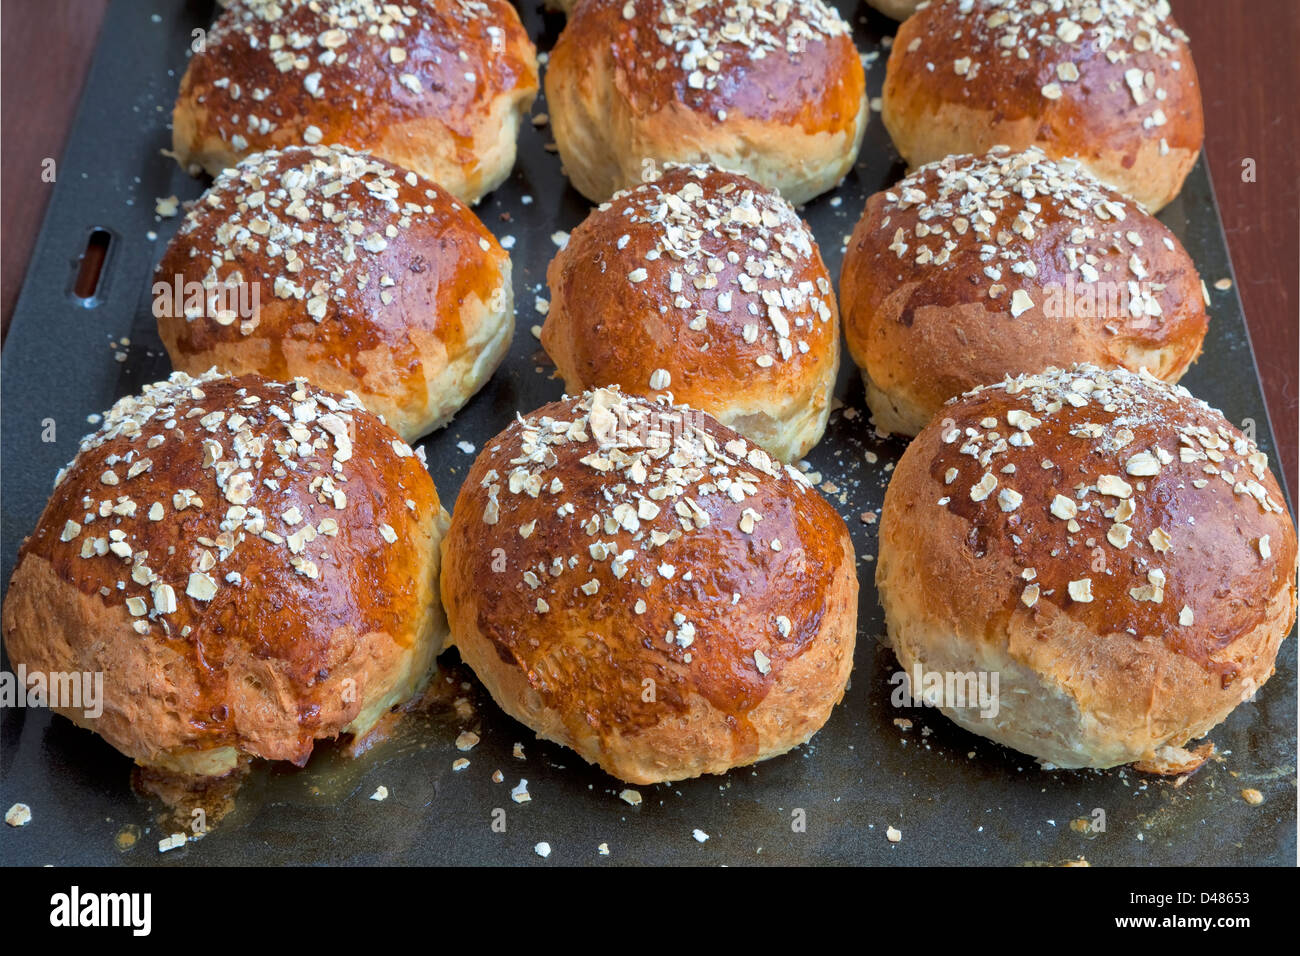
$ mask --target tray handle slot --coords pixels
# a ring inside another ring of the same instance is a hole
[[[70,294],[86,308],[94,308],[103,300],[100,295],[106,265],[114,243],[114,236],[108,229],[101,227],[93,227],[87,237],[85,246],[73,264],[76,270]]]

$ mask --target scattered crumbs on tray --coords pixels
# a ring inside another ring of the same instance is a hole
[[[21,802],[17,802],[9,808],[5,815],[5,823],[11,827],[18,828],[23,827],[30,823],[32,818],[31,810],[29,806]]]
[[[452,764],[452,770],[455,772],[463,771],[470,766],[470,761],[465,758],[456,758]]]
[[[1241,798],[1248,804],[1252,806],[1260,806],[1264,801],[1264,795],[1257,789],[1251,788],[1241,789]]]
[[[549,857],[552,851],[549,843],[544,841],[535,844],[534,851],[536,854],[544,859]]]
[[[520,782],[511,791],[511,797],[514,802],[521,804],[530,802],[532,798],[528,790],[528,782],[526,778],[521,778]]]
[[[474,454],[476,450],[476,446],[468,441],[462,440],[457,442],[457,446],[464,454]]]
[[[455,745],[458,750],[462,752],[467,752],[473,749],[480,741],[480,736],[472,731],[466,731],[459,734],[455,740]]]
[[[155,214],[162,218],[170,218],[176,216],[179,208],[179,201],[177,196],[173,195],[166,197],[157,197],[155,203]]]
[[[526,759],[523,744],[516,742],[512,748],[512,755],[515,759],[522,760]]]
[[[697,842],[703,844],[710,838],[709,834],[698,828],[693,830],[692,836]]]
[[[157,841],[159,853],[165,853],[185,845],[187,841],[185,833],[174,833]]]
[[[597,851],[600,856],[608,857],[610,854],[609,846],[606,842],[602,842],[597,846]]]
[[[637,791],[629,788],[624,790],[619,794],[619,798],[631,806],[639,806],[642,802],[642,795]]]
[[[503,772],[499,770],[494,771],[491,777],[492,782],[498,784],[502,783],[504,779]]]
[[[888,841],[895,844],[900,843],[902,839],[902,834],[900,830],[892,826],[889,826],[886,831],[886,836]]]
[[[374,792],[370,795],[369,799],[377,802],[381,802],[387,799],[389,795],[387,787],[383,785],[379,785]]]
[[[1216,290],[1225,291],[1231,288],[1233,284],[1231,278],[1225,277],[1215,281],[1214,286]]]

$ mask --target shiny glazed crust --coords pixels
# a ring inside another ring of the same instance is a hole
[[[1077,366],[981,387],[947,405],[910,445],[894,472],[882,512],[877,583],[891,642],[906,671],[996,673],[1000,680],[998,714],[985,719],[972,708],[944,705],[945,714],[975,732],[1061,767],[1105,767],[1139,761],[1156,763],[1211,729],[1270,678],[1279,646],[1294,624],[1296,609],[1296,536],[1281,493],[1262,453],[1220,414],[1181,389],[1129,371]]]
[[[642,181],[649,166],[666,162],[709,162],[747,175],[798,205],[836,185],[854,164],[868,117],[864,73],[847,24],[820,0],[757,0],[709,5],[697,0],[586,0],[574,8],[550,58],[545,81],[548,107],[561,157],[574,187],[596,203]]]
[[[173,114],[173,147],[179,162],[187,169],[200,167],[213,176],[252,152],[303,144],[336,144],[366,150],[425,176],[471,204],[501,183],[514,165],[518,127],[538,91],[537,53],[508,0],[409,0],[398,5],[371,0],[235,0],[217,19],[184,75]]]
[[[854,646],[858,588],[851,542],[841,517],[797,473],[702,413],[602,389],[545,406],[511,425],[484,448],[462,486],[444,548],[442,588],[455,646],[502,708],[544,737],[564,744],[620,779],[643,784],[720,772],[774,756],[805,742],[822,726],[846,687]]]
[[[103,714],[92,719],[76,708],[55,708],[143,765],[196,774],[221,774],[243,755],[304,763],[317,740],[368,729],[387,709],[409,697],[425,679],[446,630],[437,590],[439,544],[449,521],[422,461],[391,431],[354,401],[304,384],[179,374],[117,403],[58,480],[42,517],[21,551],[3,608],[3,633],[10,660],[32,671],[104,673]]]
[[[221,175],[188,213],[155,272],[154,300],[160,335],[176,368],[196,375],[214,366],[231,374],[255,373],[280,380],[303,376],[319,387],[342,393],[351,391],[409,442],[446,423],[485,382],[508,350],[514,323],[510,257],[468,208],[416,173],[346,149],[319,146],[256,154]]]
[[[914,436],[950,397],[1007,375],[1082,362],[1147,370],[1175,383],[1200,353],[1208,323],[1202,286],[1192,260],[1169,230],[1131,201],[1103,186],[1073,162],[1047,160],[1036,147],[1017,154],[998,147],[985,156],[950,157],[922,168],[869,199],[845,255],[839,284],[849,352],[862,370],[873,417],[881,429]]]
[[[951,154],[982,153],[999,143],[1018,150],[1036,144],[1055,158],[1075,156],[1099,179],[1156,212],[1178,193],[1202,146],[1204,130],[1200,91],[1186,36],[1176,25],[1166,0],[1052,0],[1038,4],[1013,0],[933,0],[901,24],[891,50],[883,93],[882,118],[900,154],[913,168]]]
[[[574,230],[547,270],[552,302],[540,337],[572,394],[603,385],[619,385],[625,392],[649,395],[670,394],[675,402],[700,408],[786,462],[799,459],[821,438],[827,421],[838,364],[838,320],[831,281],[810,230],[788,203],[748,178],[706,166],[668,166],[662,176],[610,199]]]

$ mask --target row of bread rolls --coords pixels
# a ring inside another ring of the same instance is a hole
[[[705,0],[578,0],[560,4],[569,18],[550,59],[545,86],[557,144],[573,186],[596,203],[643,180],[647,163],[706,161],[747,175],[798,205],[836,185],[856,160],[868,116],[863,69],[847,23],[822,0],[747,0],[717,4]],[[1053,159],[1075,158],[1100,180],[1156,212],[1177,194],[1203,144],[1203,115],[1198,82],[1185,35],[1173,20],[1167,0],[879,0],[872,5],[904,21],[893,39],[882,98],[882,118],[899,153],[913,168],[954,154],[981,154],[998,144],[1017,150],[1037,146]]]
[[[1193,769],[1208,750],[1185,751],[1266,681],[1296,615],[1296,532],[1262,453],[1237,428],[1174,384],[1200,353],[1207,325],[1203,284],[1179,242],[1151,214],[1175,198],[1202,145],[1204,117],[1188,43],[1164,0],[932,0],[874,5],[903,21],[893,42],[882,98],[882,119],[911,174],[870,200],[845,252],[840,290],[847,339],[877,425],[915,438],[894,471],[882,510],[876,581],[891,646],[909,675],[993,674],[1000,680],[996,714],[944,690],[930,700],[962,726],[1059,767],[1128,765],[1170,774]]]
[[[335,144],[368,151],[429,178],[471,203],[500,184],[513,166],[518,129],[538,90],[537,55],[512,6],[502,0],[425,0],[401,5],[349,0],[239,0],[223,12],[189,63],[173,115],[174,151],[182,165],[216,174],[251,153],[297,145]],[[648,165],[708,162],[743,173],[798,205],[835,186],[854,164],[869,115],[863,67],[846,22],[822,0],[584,0],[574,5],[550,59],[545,86],[558,148],[574,187],[597,203],[644,180]],[[1051,158],[1074,158],[1101,180],[1155,211],[1176,195],[1202,144],[1203,120],[1198,82],[1186,40],[1163,0],[933,0],[918,4],[881,4],[895,15],[909,12],[892,45],[882,103],[882,117],[900,154],[914,167],[951,155],[1038,146]]]
[[[804,167],[763,156],[736,173],[658,153],[637,170],[587,156],[617,190],[573,234],[548,271],[553,304],[541,337],[573,397],[520,419],[485,447],[462,489],[449,530],[426,471],[412,475],[408,441],[441,424],[482,384],[505,352],[513,325],[508,257],[467,208],[418,173],[343,146],[288,146],[253,155],[223,173],[189,214],[158,269],[159,280],[199,284],[204,300],[159,324],[179,376],[117,406],[62,479],[17,568],[3,617],[10,654],[36,668],[74,664],[127,675],[97,729],[140,763],[216,773],[243,755],[304,760],[314,739],[363,729],[420,681],[441,644],[436,555],[452,641],[506,711],[626,780],[648,782],[719,771],[788,750],[816,732],[843,693],[853,653],[857,583],[845,524],[789,465],[823,435],[839,358],[836,298],[810,230],[777,188],[799,191],[843,158],[852,134]],[[1004,707],[997,727],[949,713],[974,730],[1065,766],[1153,761],[1220,720],[1248,687],[1262,683],[1294,615],[1294,532],[1262,455],[1224,420],[1153,377],[1091,367],[1006,380],[1009,407],[965,420],[990,390],[943,402],[981,384],[1053,366],[1128,366],[1175,380],[1199,352],[1206,324],[1194,267],[1165,227],[1079,166],[1032,149],[945,158],[868,201],[840,275],[847,337],[878,423],[921,437],[898,466],[883,516],[878,585],[902,663],[994,669],[1041,708]],[[812,4],[659,4],[585,1],[571,23],[619,14],[571,51],[588,55],[602,35],[639,56],[659,30],[693,59],[648,69],[693,71],[666,83],[735,122],[746,99],[725,76],[789,83],[809,44],[849,42],[800,18]],[[252,3],[227,13],[250,45],[312,51],[298,71],[349,48],[351,80],[402,58],[374,59],[373,38],[417,48],[420,4],[347,25],[356,35],[311,44]],[[1074,279],[1135,289],[1124,315],[1049,311],[1045,294]],[[274,294],[252,319],[211,309],[223,289],[255,280]],[[367,610],[399,580],[420,596],[379,618]],[[355,506],[384,543],[341,532]],[[593,65],[573,81],[576,109],[603,73]],[[397,496],[420,528],[387,517]],[[556,118],[557,137],[572,175],[579,167]],[[1230,530],[1242,547],[1206,560]],[[1225,640],[1222,621],[1245,616],[1251,624]],[[363,690],[338,705],[336,676]],[[686,157],[736,160],[722,145]],[[287,3],[278,16],[322,16]],[[722,73],[696,87],[694,68]],[[1006,459],[1028,452],[1039,472]],[[717,52],[746,46],[744,63]],[[359,452],[372,468],[348,475]]]
[[[509,0],[408,0],[398,4],[373,0],[231,0],[198,46],[183,77],[173,114],[173,149],[182,167],[217,175],[252,153],[300,145],[334,144],[367,151],[432,180],[462,201],[473,203],[503,182],[515,163],[517,132],[538,91],[537,53]]]
[[[335,144],[365,151],[426,176],[463,201],[474,202],[503,182],[514,164],[518,128],[538,92],[537,54],[513,7],[505,0],[415,0],[400,5],[358,0],[235,0],[218,18],[185,72],[173,117],[173,149],[181,165],[215,175],[253,153],[299,145]],[[708,160],[737,169],[799,204],[835,186],[853,166],[869,115],[862,64],[845,21],[821,0],[621,0],[596,0],[577,4],[551,56],[546,85],[557,144],[574,187],[596,202],[640,181],[648,164]]]
[[[93,717],[64,701],[51,705],[144,766],[195,776],[218,776],[253,758],[306,762],[318,740],[364,733],[426,683],[436,655],[452,642],[506,712],[626,781],[648,783],[719,772],[788,751],[820,730],[844,692],[854,656],[858,588],[853,549],[843,520],[800,473],[699,411],[603,388],[554,402],[515,422],[485,446],[466,478],[450,522],[422,457],[350,394],[339,396],[306,383],[182,372],[116,404],[57,479],[50,501],[20,552],[3,608],[3,635],[11,660],[31,673],[88,672],[105,674],[102,714]]]
[[[463,483],[450,522],[420,456],[356,400],[297,382],[181,373],[117,404],[59,477],[48,505],[21,550],[2,612],[9,658],[30,673],[95,672],[106,675],[102,715],[56,706],[144,766],[216,776],[253,757],[304,763],[317,740],[365,731],[422,686],[443,643],[454,646],[506,712],[622,779],[643,784],[723,771],[785,752],[812,737],[846,690],[856,636],[858,577],[845,522],[801,474],[701,411],[600,387],[520,417],[485,446]],[[877,582],[895,650],[908,673],[997,673],[997,713],[941,696],[932,701],[965,727],[1059,766],[1185,767],[1184,744],[1212,728],[1271,676],[1279,646],[1296,618],[1296,537],[1277,482],[1256,445],[1206,404],[1148,374],[1078,364],[980,387],[949,403],[903,455],[885,497]]]

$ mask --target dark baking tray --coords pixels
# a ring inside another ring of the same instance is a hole
[[[723,776],[639,789],[644,803],[634,808],[618,798],[623,785],[504,716],[450,653],[442,660],[441,699],[390,740],[353,760],[336,745],[322,745],[306,769],[258,767],[235,799],[235,809],[203,838],[160,856],[156,841],[173,830],[160,804],[132,789],[130,763],[93,735],[41,709],[0,711],[0,810],[22,800],[35,814],[26,828],[0,827],[0,861],[11,864],[280,864],[284,863],[627,864],[689,863],[1040,864],[1085,859],[1094,864],[1295,863],[1296,640],[1285,642],[1272,682],[1211,735],[1222,756],[1182,783],[1131,772],[1046,772],[1026,758],[961,731],[936,712],[889,705],[894,657],[877,643],[884,627],[872,584],[876,529],[859,515],[878,508],[901,442],[873,438],[858,377],[846,360],[836,394],[857,416],[834,413],[829,433],[809,459],[838,490],[829,495],[852,529],[863,583],[858,650],[851,688],[820,735],[795,753]],[[196,198],[204,187],[160,152],[170,146],[169,113],[193,30],[211,23],[212,3],[115,0],[110,9],[3,355],[3,572],[6,583],[21,539],[33,527],[57,470],[73,456],[90,414],[170,371],[149,310],[151,270],[178,222],[154,217],[154,197]],[[560,396],[562,388],[531,333],[556,232],[576,227],[589,207],[565,182],[546,127],[524,126],[515,174],[477,210],[497,236],[513,236],[518,330],[506,363],[449,427],[425,442],[430,470],[448,507],[472,458],[457,443],[482,445],[514,416]],[[1255,433],[1272,461],[1276,453],[1237,293],[1213,290],[1213,281],[1233,274],[1204,161],[1160,218],[1180,237],[1210,286],[1212,320],[1204,356],[1184,380],[1188,387]],[[858,165],[841,187],[805,209],[833,275],[865,197],[902,173],[877,113],[872,119]],[[76,260],[95,227],[114,236],[96,302],[89,308],[70,293]],[[869,66],[869,90],[879,93],[893,22],[844,1],[861,50],[881,52]],[[563,21],[525,0],[520,13],[541,51],[552,47]],[[467,770],[454,773],[455,737],[464,728],[482,735]],[[508,791],[526,777],[532,802],[516,805]],[[1260,789],[1266,802],[1252,808],[1239,795],[1245,786]],[[1099,810],[1104,811],[1105,831],[1080,826]],[[458,717],[453,697],[463,696],[473,712]],[[553,848],[547,862],[533,852],[540,840]],[[380,784],[392,794],[382,803],[368,798]],[[505,810],[505,832],[491,827],[497,809]],[[902,830],[901,844],[887,842],[888,826]],[[120,363],[110,343],[130,342]],[[52,420],[56,441],[42,440]]]

